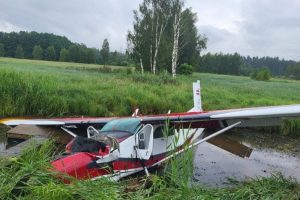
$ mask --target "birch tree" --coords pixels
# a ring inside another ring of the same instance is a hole
[[[181,25],[181,16],[183,4],[183,2],[179,0],[176,0],[174,3],[173,9],[172,9],[174,13],[173,32],[173,41],[172,60],[172,65],[171,67],[172,75],[175,79],[176,75],[176,70],[178,63],[179,44],[179,40]]]
[[[139,5],[139,9],[134,11],[133,29],[127,33],[127,51],[139,67],[140,71],[149,71],[155,74],[161,70],[166,70],[172,73],[175,78],[176,74],[176,68],[182,63],[186,63],[194,65],[199,57],[200,51],[203,46],[199,46],[200,43],[207,44],[198,33],[195,25],[196,19],[196,14],[192,12],[190,8],[184,10],[184,5],[183,0],[145,0]]]
[[[168,22],[170,18],[171,10],[171,4],[172,0],[145,0],[139,7],[139,11],[134,11],[134,26],[133,31],[128,33],[127,38],[128,42],[129,50],[140,61],[140,65],[141,69],[145,63],[152,73],[156,74],[157,70],[157,63],[161,41],[164,32],[167,26]]]
[[[155,42],[154,51],[153,62],[152,71],[155,75],[156,72],[157,58],[161,41],[162,36],[169,20],[171,16],[171,2],[173,1],[163,0],[154,0],[152,1],[153,17],[153,21],[155,21]]]

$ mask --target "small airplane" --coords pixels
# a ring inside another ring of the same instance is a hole
[[[235,127],[247,127],[270,126],[280,125],[284,119],[300,118],[300,104],[292,105],[262,107],[235,109],[211,111],[202,111],[200,81],[193,83],[194,107],[187,112],[179,113],[171,113],[156,115],[147,115],[143,116],[138,114],[138,110],[135,111],[131,117],[109,118],[67,118],[45,119],[0,119],[0,124],[4,124],[11,127],[22,125],[30,125],[50,127],[54,127],[60,129],[74,137],[66,146],[66,154],[59,158],[50,162],[56,171],[69,175],[81,180],[88,179],[94,180],[103,177],[107,177],[113,180],[118,180],[122,178],[144,170],[147,176],[149,176],[148,169],[160,165],[169,159],[177,155],[206,141],[210,141],[218,137],[223,133]],[[219,130],[205,137],[205,129]],[[246,153],[242,156],[249,156],[252,150],[246,147]],[[231,153],[229,144],[227,148]]]

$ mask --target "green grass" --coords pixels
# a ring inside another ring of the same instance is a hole
[[[121,184],[108,181],[104,179],[97,181],[78,181],[74,180],[71,184],[65,184],[58,178],[58,174],[51,170],[51,166],[49,161],[53,159],[55,147],[54,143],[51,140],[45,143],[38,149],[29,146],[22,154],[19,158],[2,159],[0,163],[0,199],[62,199],[66,200],[77,199],[115,199],[119,196],[118,192]]]
[[[172,173],[166,173],[162,177],[152,174],[146,185],[142,180],[138,186],[132,187],[136,183],[135,179],[124,180],[120,182],[112,182],[106,179],[101,179],[94,181],[82,181],[72,180],[72,184],[64,184],[61,180],[56,177],[59,175],[52,171],[49,162],[53,157],[54,144],[50,140],[37,149],[33,147],[28,147],[19,158],[2,159],[0,163],[0,199],[39,199],[68,200],[117,199],[180,199],[229,199],[300,199],[300,184],[291,179],[285,179],[279,173],[268,178],[258,178],[245,182],[237,182],[232,180],[233,185],[226,188],[210,188],[199,185],[191,185],[189,179],[182,176],[191,176],[190,170],[183,170],[190,167],[192,162],[192,152],[187,152],[188,156],[184,155],[170,161],[170,163]]]
[[[130,115],[134,109],[138,107],[143,114],[147,114],[166,113],[170,108],[172,112],[181,112],[190,109],[193,105],[191,83],[197,80],[201,80],[204,110],[246,107],[252,106],[275,105],[300,103],[300,82],[280,79],[273,79],[268,82],[263,82],[252,80],[248,77],[233,76],[195,73],[193,76],[180,76],[175,80],[163,74],[159,76],[132,74],[128,72],[127,68],[117,67],[110,67],[113,69],[120,68],[125,70],[114,71],[119,73],[104,73],[100,70],[87,70],[90,68],[102,68],[102,66],[73,63],[68,63],[39,61],[5,58],[0,58],[0,116],[5,117],[30,115],[37,116],[73,116],[78,115],[101,116],[109,116]]]
[[[5,117],[30,115],[43,117],[84,115],[95,116],[109,116],[130,115],[135,108],[139,107],[143,114],[165,113],[170,109],[174,112],[183,112],[193,107],[191,83],[197,80],[201,80],[203,102],[205,110],[271,105],[300,103],[300,82],[281,79],[272,79],[267,82],[254,81],[247,77],[195,73],[191,76],[180,76],[175,80],[165,74],[155,76],[147,74],[143,75],[132,73],[125,68],[111,66],[115,71],[106,69],[98,70],[103,66],[81,64],[25,60],[19,59],[0,58],[0,116]],[[0,160],[0,199],[300,199],[300,185],[296,182],[278,175],[267,178],[260,178],[250,181],[239,183],[229,188],[209,188],[196,185],[190,185],[187,178],[182,179],[182,176],[189,176],[190,172],[187,159],[192,156],[186,156],[181,160],[177,160],[171,164],[172,173],[167,173],[163,177],[152,175],[152,186],[146,188],[140,187],[128,191],[128,187],[131,183],[127,181],[113,183],[103,179],[95,181],[75,181],[71,184],[62,184],[50,170],[49,162],[52,158],[53,143],[47,143],[39,149],[27,149],[19,159]],[[292,130],[297,129],[298,125],[293,122],[289,125]],[[182,170],[181,163],[185,163],[186,170]]]

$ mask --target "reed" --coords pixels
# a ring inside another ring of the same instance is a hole
[[[62,176],[52,171],[49,161],[53,159],[56,148],[53,141],[48,141],[38,148],[33,148],[31,144],[24,151],[21,156],[17,158],[0,159],[0,199],[17,200],[31,199],[68,200],[76,200],[80,199],[84,200],[101,199],[179,199],[279,199],[300,199],[300,184],[294,180],[285,178],[280,174],[275,174],[270,177],[264,178],[260,177],[243,182],[231,181],[232,184],[228,187],[222,188],[211,188],[193,183],[191,182],[192,176],[191,169],[193,161],[192,151],[188,151],[180,156],[170,160],[168,165],[171,170],[161,176],[153,174],[151,176],[151,185],[147,187],[143,187],[143,182],[133,190],[129,191],[128,188],[132,183],[131,179],[118,182],[113,182],[106,179],[99,179],[95,181],[88,180],[84,181],[72,180],[72,184],[65,184],[57,177]]]

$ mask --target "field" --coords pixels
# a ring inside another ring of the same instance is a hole
[[[147,74],[143,75],[133,73],[131,68],[113,66],[104,68],[98,65],[25,60],[6,58],[0,58],[0,116],[4,117],[19,116],[42,116],[46,117],[57,116],[74,116],[78,115],[101,116],[118,116],[130,115],[135,108],[140,108],[141,113],[148,114],[164,113],[168,111],[179,112],[188,110],[193,106],[191,83],[197,80],[201,80],[203,106],[205,110],[271,105],[300,103],[300,82],[281,79],[273,79],[267,82],[256,81],[246,77],[196,73],[191,76],[179,76],[175,80],[165,74],[155,76]]]
[[[267,82],[263,82],[252,80],[248,77],[244,77],[197,73],[191,76],[178,76],[175,80],[164,73],[157,76],[147,74],[143,75],[132,72],[132,68],[110,66],[105,68],[103,66],[69,63],[38,61],[4,58],[0,58],[0,117],[23,116],[39,116],[43,117],[88,115],[93,116],[107,116],[130,115],[137,106],[143,114],[166,113],[169,109],[173,112],[185,111],[193,107],[191,82],[201,79],[203,105],[205,110],[271,105],[300,103],[300,82],[281,79],[273,79]],[[293,199],[300,199],[300,185],[293,180],[284,178],[279,174],[269,178],[259,178],[248,182],[240,183],[232,180],[233,184],[230,188],[209,188],[197,185],[191,185],[188,178],[181,177],[190,177],[189,163],[193,163],[187,155],[180,159],[171,163],[172,173],[168,173],[161,177],[152,175],[152,184],[145,188],[142,184],[132,189],[132,181],[122,181],[118,183],[113,183],[103,179],[96,181],[75,181],[71,184],[64,184],[50,171],[48,161],[53,157],[53,144],[49,141],[38,150],[34,149],[27,149],[19,159],[0,160],[0,199],[139,199]]]

